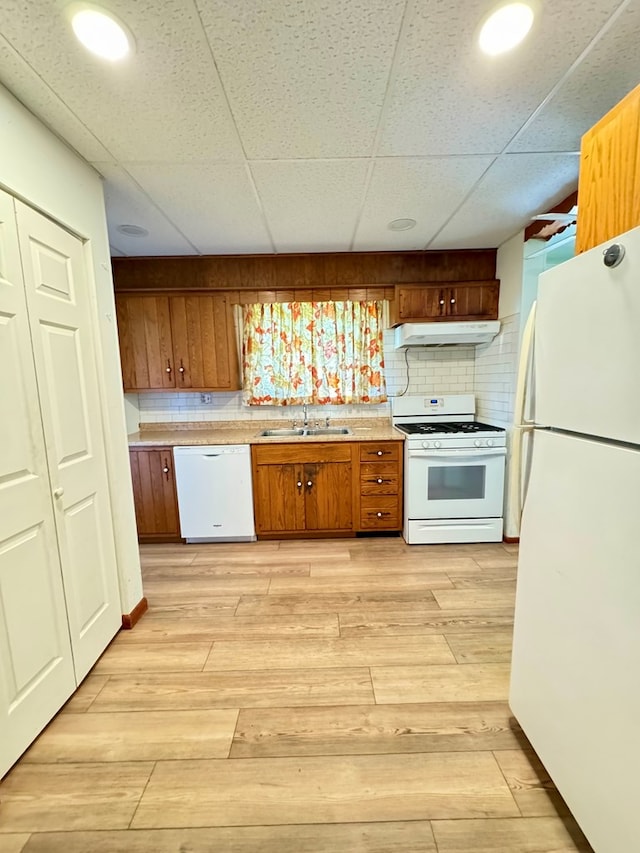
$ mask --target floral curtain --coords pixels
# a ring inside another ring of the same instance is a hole
[[[243,378],[244,400],[248,405],[278,405],[377,403],[387,401],[382,346],[382,325],[383,305],[381,301],[338,301],[253,304],[243,307]]]

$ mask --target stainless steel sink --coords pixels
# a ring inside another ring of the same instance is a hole
[[[316,427],[314,428],[299,428],[295,429],[289,428],[284,428],[268,429],[260,432],[260,437],[303,437],[305,436],[316,437],[336,435],[352,435],[352,429],[345,427]]]
[[[297,429],[287,428],[280,428],[278,429],[268,429],[261,432],[259,436],[266,437],[298,437],[306,434],[306,430],[301,428]]]
[[[341,427],[320,427],[316,428],[309,428],[305,431],[307,435],[311,436],[340,435],[351,435],[352,433],[351,428]]]

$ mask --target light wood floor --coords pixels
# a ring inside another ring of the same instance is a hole
[[[332,541],[307,541],[195,546],[160,545],[142,547],[145,589],[151,609],[131,632],[120,632],[72,699],[0,785],[0,853],[337,853],[567,853],[591,850],[509,712],[507,697],[517,551],[514,545],[408,546],[398,537]]]

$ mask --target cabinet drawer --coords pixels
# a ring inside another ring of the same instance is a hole
[[[374,472],[368,475],[361,474],[360,487],[360,492],[363,496],[386,495],[394,495],[398,494],[399,488],[399,477],[397,471],[393,473]]]
[[[352,444],[343,442],[309,443],[303,440],[298,443],[281,443],[270,445],[262,444],[252,445],[252,455],[256,464],[277,464],[306,463],[341,462],[351,462]]]
[[[402,442],[363,442],[360,446],[360,461],[376,461],[380,462],[399,461]]]
[[[379,496],[375,497],[363,497],[361,500],[360,524],[362,529],[397,529],[401,526],[400,511],[400,503],[399,496]]]

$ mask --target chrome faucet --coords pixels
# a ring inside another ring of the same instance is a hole
[[[303,426],[307,428],[309,424],[308,417],[307,404],[303,402]]]

